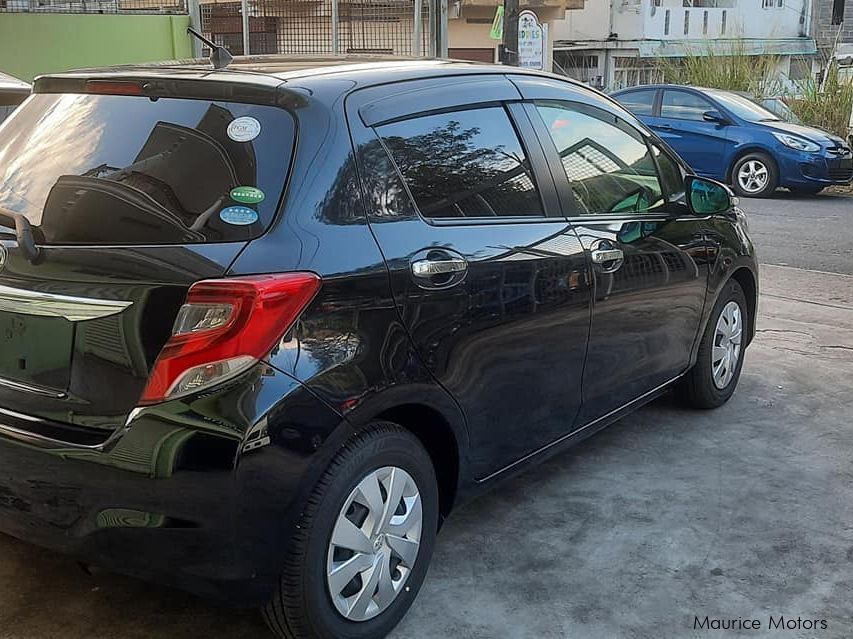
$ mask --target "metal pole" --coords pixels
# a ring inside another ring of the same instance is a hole
[[[444,58],[448,58],[448,0],[438,0],[437,5],[438,9],[437,12],[436,53],[436,57]]]
[[[339,0],[331,0],[331,14],[332,50],[333,54],[339,54],[339,26],[340,22],[339,17]]]
[[[412,38],[412,55],[419,58],[422,54],[422,48],[423,0],[414,0],[414,20]]]
[[[250,55],[250,43],[249,20],[249,0],[242,0],[241,4],[242,10],[242,24],[243,46],[243,55]]]
[[[200,0],[188,0],[188,5],[187,5],[190,21],[190,25],[199,32],[204,33],[204,29],[202,24],[201,17]],[[202,58],[202,42],[196,38],[191,38],[193,58]]]
[[[504,17],[503,40],[501,54],[501,62],[506,65],[517,66],[519,61],[518,47],[519,0],[504,0]]]
[[[427,55],[432,58],[437,57],[437,16],[436,18],[438,4],[437,0],[426,0],[429,4],[428,38],[427,45]]]

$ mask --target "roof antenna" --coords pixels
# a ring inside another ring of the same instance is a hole
[[[214,69],[222,69],[228,66],[233,60],[233,56],[228,49],[221,45],[217,45],[192,28],[187,26],[187,33],[198,39],[208,47],[211,51],[209,59]]]

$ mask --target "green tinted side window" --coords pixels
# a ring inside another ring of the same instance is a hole
[[[644,213],[657,211],[666,203],[655,161],[647,145],[639,133],[632,133],[628,127],[610,114],[580,105],[558,102],[537,102],[536,106],[548,129],[560,156],[561,163],[570,182],[576,199],[584,214],[607,214],[629,212]]]

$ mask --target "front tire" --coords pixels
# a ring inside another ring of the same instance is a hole
[[[386,422],[375,422],[348,442],[337,455],[313,492],[287,547],[289,553],[277,592],[262,612],[270,628],[282,639],[373,639],[386,636],[403,617],[414,600],[424,580],[434,545],[438,522],[438,487],[430,457],[417,438],[397,425]]]
[[[732,169],[732,185],[737,194],[744,197],[769,197],[778,187],[779,179],[778,170],[774,160],[769,155],[759,152],[755,152],[738,159]]]
[[[698,349],[697,361],[694,365],[675,386],[676,394],[683,403],[690,407],[704,409],[716,408],[727,402],[736,389],[744,361],[746,341],[746,331],[749,321],[745,294],[737,281],[731,279],[725,286],[713,309]]]
[[[794,187],[790,189],[794,194],[805,196],[815,196],[819,194],[823,191],[825,187]]]

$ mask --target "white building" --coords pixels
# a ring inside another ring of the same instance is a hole
[[[614,89],[661,80],[658,58],[678,58],[693,53],[699,54],[712,50],[723,53],[737,47],[750,54],[771,54],[780,56],[780,72],[796,81],[811,72],[811,58],[816,52],[815,40],[810,36],[811,0],[587,0],[583,9],[567,10],[565,19],[554,23],[552,29],[555,68],[600,88]]]

